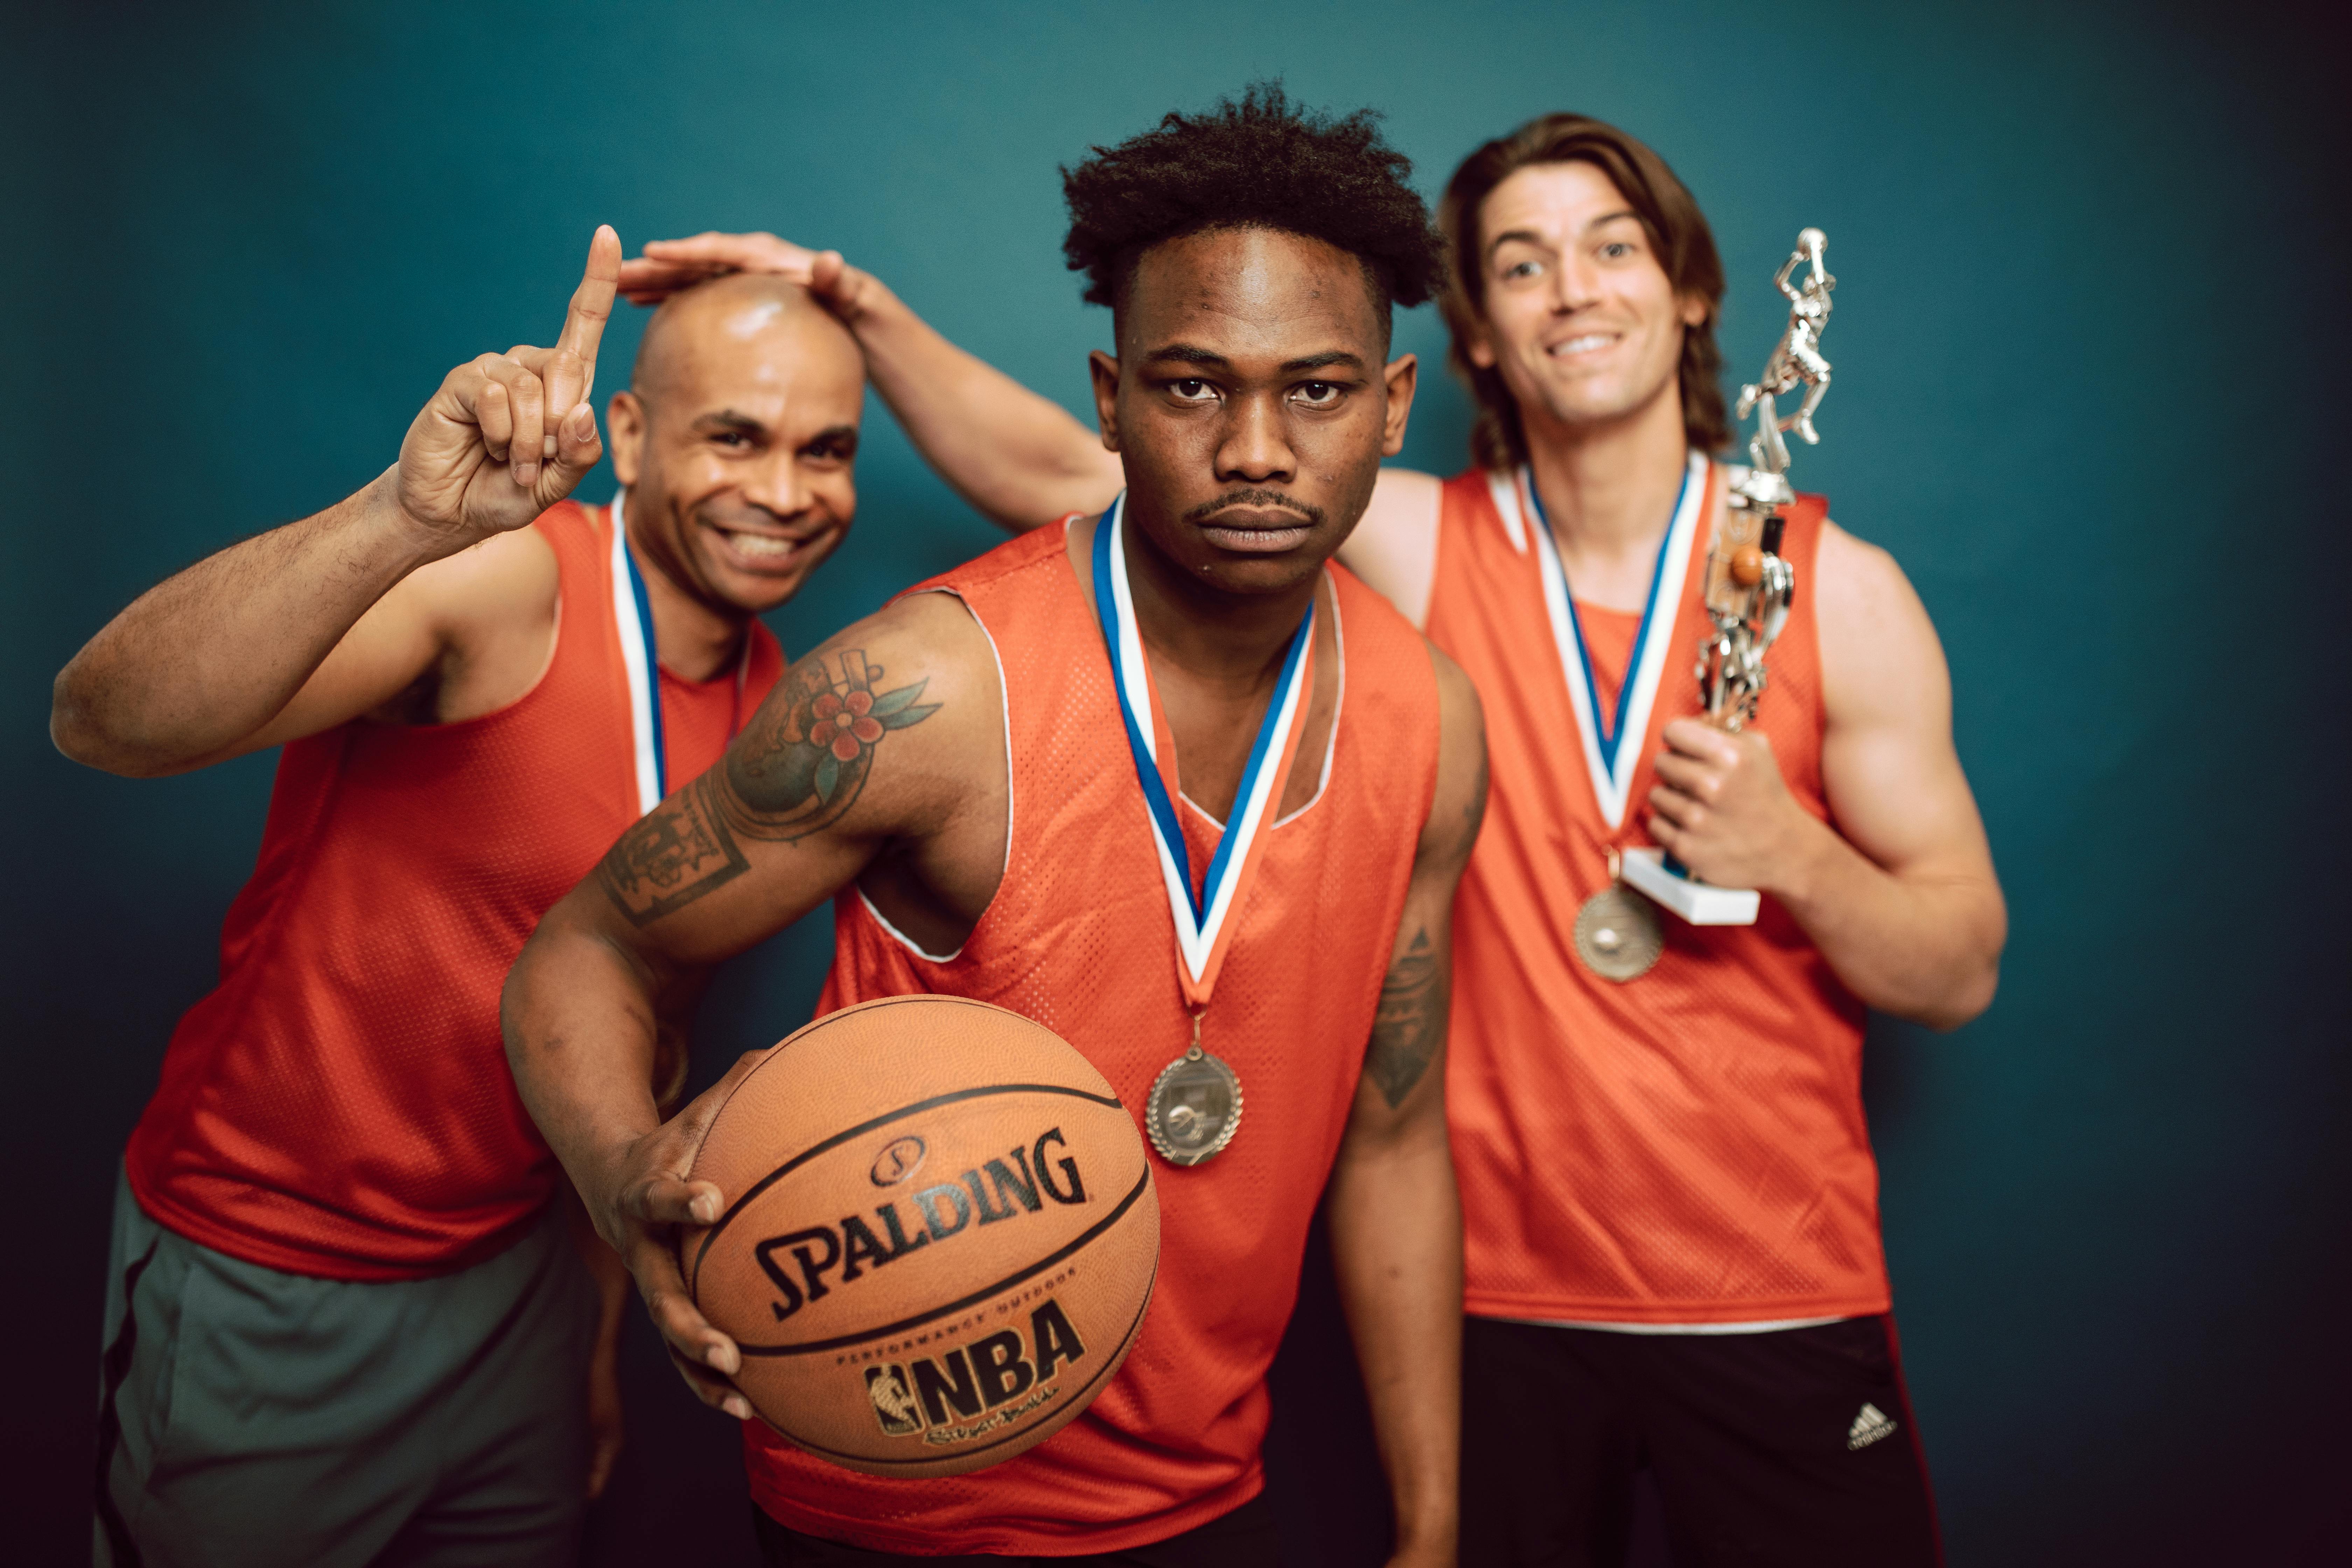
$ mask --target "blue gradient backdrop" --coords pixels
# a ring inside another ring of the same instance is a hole
[[[1091,4],[832,6],[569,4],[8,8],[0,56],[7,374],[1,381],[0,768],[21,877],[4,910],[7,1081],[18,1127],[0,1542],[64,1562],[85,1542],[97,1321],[111,1170],[177,1013],[212,983],[216,925],[255,849],[272,763],[261,757],[167,783],[120,782],[65,763],[43,735],[49,676],[119,605],[190,558],[339,499],[388,464],[407,420],[449,364],[553,331],[592,226],[611,220],[626,240],[761,226],[848,252],[964,343],[1076,408],[1107,326],[1060,266],[1057,164],[1268,73],[1315,104],[1381,106],[1428,195],[1479,140],[1557,107],[1601,114],[1652,140],[1708,208],[1734,281],[1723,335],[1733,372],[1752,371],[1780,324],[1766,279],[1801,224],[1825,227],[1841,282],[1824,445],[1799,463],[1848,528],[1895,551],[1919,586],[1951,653],[1960,739],[2013,904],[2001,999],[1957,1037],[1875,1030],[1869,1088],[1904,1342],[1956,1563],[2314,1562],[2344,1549],[2347,1111],[2342,659],[2328,623],[2345,599],[2337,448],[2345,219],[2321,11],[2053,5]],[[686,1405],[642,1331],[631,1343],[635,1445],[596,1525],[595,1558],[744,1562],[750,1548],[729,1433]],[[1275,1452],[1298,1562],[1373,1562],[1382,1527],[1326,1289],[1311,1272]],[[776,628],[798,647],[994,538],[924,469],[877,405],[853,540]],[[828,948],[821,919],[735,965],[705,1016],[701,1073],[804,1018]],[[1444,472],[1464,461],[1465,399],[1430,375],[1404,458]],[[1441,361],[1441,328],[1429,310],[1403,317],[1401,345]],[[634,312],[611,335],[607,387],[635,345]]]

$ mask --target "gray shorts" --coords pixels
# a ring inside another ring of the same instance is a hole
[[[422,1280],[362,1284],[291,1275],[232,1258],[160,1226],[137,1205],[125,1183],[118,1185],[103,1337],[95,1561],[99,1567],[360,1568],[362,1564],[570,1564],[577,1563],[589,1449],[585,1382],[595,1322],[594,1291],[557,1208],[519,1244],[468,1269]]]

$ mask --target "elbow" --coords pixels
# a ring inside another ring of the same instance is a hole
[[[91,768],[128,778],[154,778],[182,772],[194,765],[192,760],[141,739],[122,722],[118,704],[110,700],[101,680],[76,661],[64,668],[53,684],[49,733],[54,746],[64,757]]]
[[[71,663],[55,679],[48,733],[57,750],[68,759],[91,768],[137,777],[141,770],[103,721],[102,707],[89,689],[91,682]]]
[[[1975,1020],[1989,1009],[1996,996],[1999,984],[2000,952],[1995,949],[1979,956],[1972,956],[1967,965],[1950,975],[1933,993],[1916,998],[1910,1006],[1887,1009],[1937,1033],[1949,1033]]]

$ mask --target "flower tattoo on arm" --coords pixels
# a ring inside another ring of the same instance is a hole
[[[840,819],[856,804],[871,772],[877,747],[889,732],[920,723],[942,705],[919,701],[928,680],[877,690],[885,668],[867,662],[861,649],[813,656],[788,671],[720,763],[625,833],[599,868],[599,878],[616,907],[641,927],[711,892],[750,868],[738,838],[788,842],[813,835]]]

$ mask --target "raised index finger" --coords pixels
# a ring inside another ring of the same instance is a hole
[[[583,276],[572,299],[557,348],[575,353],[592,382],[594,362],[603,332],[613,310],[622,261],[622,245],[613,226],[600,224],[592,240]]]

